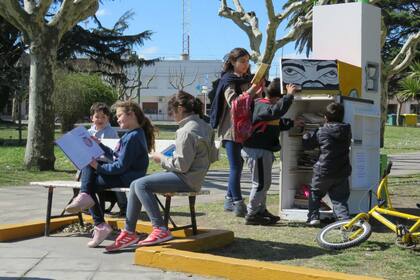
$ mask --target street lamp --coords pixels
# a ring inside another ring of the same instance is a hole
[[[208,87],[205,85],[204,84],[201,88],[201,93],[203,94],[204,98],[204,112],[207,116],[207,99]]]

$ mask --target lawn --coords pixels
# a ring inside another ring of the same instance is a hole
[[[307,227],[302,223],[282,221],[274,226],[250,226],[244,225],[244,219],[235,217],[230,213],[224,212],[222,202],[206,204],[198,203],[197,210],[198,226],[205,227],[232,230],[235,234],[235,241],[227,247],[209,252],[212,254],[243,259],[249,259],[289,265],[302,266],[360,275],[366,275],[390,279],[420,279],[420,251],[404,250],[394,246],[395,234],[384,228],[374,224],[374,231],[368,241],[357,247],[341,251],[328,251],[319,247],[314,239],[320,228]],[[403,207],[416,208],[415,203],[420,201],[420,188],[416,185],[390,185],[391,198],[394,203],[394,207]],[[268,201],[270,211],[276,214],[278,207],[278,195],[270,195]],[[187,207],[179,207],[172,210],[176,213],[184,213],[188,211]],[[173,216],[176,222],[188,221],[186,216]],[[415,211],[420,216],[420,209],[410,209]]]

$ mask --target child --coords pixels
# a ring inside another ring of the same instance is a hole
[[[116,109],[117,121],[122,129],[128,130],[122,137],[115,152],[103,145],[100,146],[109,154],[114,154],[114,159],[112,163],[105,163],[101,164],[94,160],[86,167],[81,170],[81,190],[79,195],[66,207],[66,211],[70,213],[75,213],[89,208],[91,214],[95,224],[93,238],[88,244],[89,247],[96,247],[105,240],[108,235],[112,232],[112,228],[105,223],[103,210],[100,207],[95,194],[106,188],[129,187],[131,182],[146,175],[149,162],[149,158],[148,153],[154,149],[155,132],[156,130],[149,120],[144,114],[138,104],[131,101],[120,101],[113,105]]]
[[[349,156],[349,150],[351,142],[351,129],[350,124],[343,123],[344,113],[344,108],[341,104],[332,102],[326,108],[326,112],[324,116],[326,122],[323,126],[311,133],[305,133],[303,136],[303,145],[305,149],[312,149],[319,146],[320,152],[318,160],[313,167],[313,174],[309,199],[309,211],[307,224],[312,226],[320,224],[320,216],[319,212],[321,199],[328,193],[333,205],[333,211],[335,216],[340,220],[344,220],[349,218],[349,212],[347,202],[350,192],[348,178],[351,173],[351,168]]]
[[[243,160],[241,156],[242,145],[234,141],[231,119],[231,107],[232,101],[245,91],[254,96],[260,86],[251,84],[251,79],[249,63],[250,55],[247,50],[240,48],[234,48],[228,55],[223,65],[223,69],[220,80],[217,87],[211,110],[210,122],[212,127],[216,129],[219,137],[221,138],[223,147],[225,148],[229,164],[229,171],[228,187],[224,205],[224,210],[233,212],[237,216],[243,217],[246,213],[246,207],[241,192],[240,180],[243,167]]]
[[[119,138],[116,130],[111,126],[109,122],[111,114],[108,106],[104,103],[99,102],[93,104],[90,109],[90,113],[92,124],[91,128],[88,130],[90,134],[98,139],[117,139]]]
[[[202,119],[203,113],[203,103],[192,95],[182,91],[180,91],[169,100],[168,106],[168,110],[174,119],[179,125],[175,138],[175,150],[171,158],[160,153],[153,153],[152,157],[155,162],[160,164],[167,172],[152,174],[139,179],[133,182],[130,187],[128,206],[125,228],[120,234],[112,245],[106,247],[106,251],[116,251],[136,243],[141,246],[153,245],[172,239],[172,235],[164,223],[156,200],[154,196],[154,192],[182,192],[199,191],[201,187],[211,162],[214,149],[214,133],[212,128]],[[135,232],[137,220],[142,206],[143,206],[153,226],[153,230],[146,239],[140,241]]]
[[[90,113],[92,124],[91,128],[88,131],[90,134],[98,139],[118,139],[119,137],[117,131],[110,125],[110,121],[111,113],[107,105],[101,102],[97,102],[92,105],[90,109]],[[125,216],[127,205],[127,198],[125,193],[121,192],[111,192],[107,193],[103,192],[98,194],[101,206],[105,212],[109,211],[110,212],[116,200],[119,208],[120,212],[118,216]],[[105,200],[109,200],[111,197],[111,207],[105,211]]]
[[[279,217],[272,214],[266,209],[266,195],[271,185],[272,169],[274,158],[274,152],[280,151],[279,135],[281,130],[285,130],[289,129],[293,126],[294,122],[288,119],[279,118],[286,113],[293,101],[295,90],[295,85],[287,85],[287,95],[280,99],[280,80],[276,77],[266,89],[266,98],[256,99],[254,102],[254,107],[252,117],[252,122],[255,130],[249,139],[246,140],[243,146],[242,155],[246,161],[251,171],[252,177],[252,186],[247,207],[247,214],[245,217],[245,224],[250,225],[263,225],[274,224],[279,221]],[[302,121],[300,119],[295,122],[296,125],[301,125]]]

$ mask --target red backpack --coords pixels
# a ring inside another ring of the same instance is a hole
[[[243,144],[252,134],[255,130],[259,129],[264,132],[267,126],[267,122],[262,121],[255,124],[252,123],[253,105],[255,99],[247,92],[245,92],[240,95],[232,102],[231,113],[232,124],[233,132],[233,137],[235,142]],[[269,103],[267,99],[260,98],[257,102]]]
[[[233,100],[231,110],[231,114],[233,133],[234,141],[238,143],[244,143],[251,135],[253,131],[252,118],[252,111],[254,99],[248,92],[243,92],[245,93],[240,94],[237,98]]]

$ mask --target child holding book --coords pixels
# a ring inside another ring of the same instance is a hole
[[[117,132],[110,124],[111,112],[107,104],[101,102],[97,102],[92,105],[90,109],[90,116],[92,123],[91,127],[88,131],[91,135],[98,139],[118,139],[119,137]],[[120,210],[119,216],[125,216],[127,205],[127,198],[125,193],[121,192],[112,192],[111,195],[115,196],[118,206]]]
[[[141,177],[145,176],[149,162],[149,158],[148,153],[154,149],[155,129],[138,104],[131,101],[119,101],[112,106],[116,109],[117,122],[121,128],[129,130],[122,137],[115,152],[103,145],[99,145],[109,154],[113,154],[115,159],[110,163],[99,163],[95,159],[86,167],[81,170],[81,190],[78,196],[66,207],[66,211],[70,213],[76,213],[85,209],[89,209],[95,224],[93,238],[88,244],[89,247],[96,247],[105,240],[112,231],[111,227],[105,223],[104,214],[100,206],[95,194],[106,188],[112,188],[123,187],[128,188],[133,181]]]
[[[245,217],[246,211],[246,207],[241,192],[240,180],[243,167],[243,161],[241,154],[242,144],[235,142],[233,132],[231,118],[231,107],[232,101],[245,91],[249,92],[252,96],[256,95],[257,90],[260,86],[251,83],[252,77],[250,73],[249,61],[250,55],[247,50],[240,48],[234,48],[228,55],[224,63],[220,80],[217,87],[214,99],[212,103],[210,119],[211,126],[216,129],[219,137],[222,141],[222,146],[226,149],[229,165],[229,176],[227,193],[225,197],[224,208],[225,211],[231,211],[237,216]]]
[[[250,225],[263,225],[274,224],[279,221],[279,217],[272,214],[266,209],[266,200],[267,192],[271,186],[272,168],[274,157],[274,153],[281,149],[279,138],[280,131],[289,129],[294,126],[303,126],[302,119],[297,119],[294,121],[284,118],[280,118],[287,112],[293,101],[295,90],[295,85],[286,85],[287,94],[281,98],[280,87],[280,81],[277,77],[269,85],[265,91],[267,97],[254,100],[254,107],[252,117],[254,132],[244,143],[242,151],[242,155],[246,161],[250,169],[252,178],[252,183],[251,190],[247,207],[247,214],[245,217],[245,224]]]
[[[349,218],[349,211],[347,202],[350,194],[349,183],[348,178],[351,174],[351,168],[349,156],[349,151],[351,143],[351,125],[343,122],[344,114],[344,108],[342,104],[333,102],[327,105],[324,117],[326,122],[323,126],[313,132],[308,132],[303,135],[303,145],[305,149],[311,149],[319,147],[320,151],[319,157],[313,168],[313,174],[309,197],[309,210],[307,224],[313,226],[320,224],[320,210],[321,199],[328,193],[333,205],[333,212],[337,219],[344,220]]]

